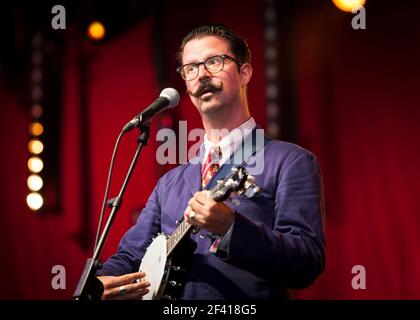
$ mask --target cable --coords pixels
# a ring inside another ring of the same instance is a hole
[[[102,223],[108,196],[109,189],[111,178],[114,162],[116,153],[120,143],[120,141],[123,135],[123,132],[121,132],[118,137],[116,141],[115,145],[111,159],[106,186],[105,192],[102,205],[97,231],[95,239],[94,248],[93,252],[95,252],[99,238],[101,229],[102,229]]]

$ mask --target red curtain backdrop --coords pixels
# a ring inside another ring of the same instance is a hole
[[[55,215],[47,212],[42,216],[37,216],[26,207],[25,199],[26,195],[28,126],[30,121],[29,113],[5,90],[1,91],[2,108],[0,112],[3,119],[8,119],[1,128],[4,151],[1,166],[3,180],[2,197],[5,206],[1,211],[2,222],[0,226],[4,248],[1,252],[1,280],[0,299],[70,299],[72,295],[86,260],[92,254],[93,238],[88,252],[83,250],[80,242],[82,225],[90,219],[92,236],[95,232],[104,193],[109,162],[115,141],[124,124],[158,96],[152,53],[152,19],[148,19],[112,42],[87,48],[91,61],[87,69],[88,83],[87,110],[80,110],[80,79],[78,69],[79,46],[70,33],[66,56],[62,124],[62,151],[61,158],[62,211]],[[119,240],[124,232],[133,222],[132,210],[138,211],[145,203],[154,186],[157,176],[155,156],[155,139],[151,137],[149,146],[143,151],[124,198],[124,202],[111,231],[103,253],[104,258],[115,251]],[[126,135],[121,144],[117,157],[109,196],[116,196],[137,146],[137,133],[133,131]],[[89,163],[81,163],[80,122],[81,112],[88,113],[88,133]],[[63,265],[66,269],[66,290],[54,290],[50,284],[54,276],[51,272],[54,265]],[[89,204],[91,212],[90,217],[82,217],[81,186],[87,183],[91,186]],[[90,176],[81,176],[81,167],[86,165]],[[151,136],[156,137],[156,127],[152,126]]]
[[[327,223],[327,270],[312,289],[302,292],[299,297],[338,299],[420,299],[420,271],[420,239],[416,230],[420,227],[419,206],[416,198],[420,192],[418,162],[420,151],[418,145],[420,112],[418,86],[420,78],[418,59],[420,47],[415,35],[420,31],[419,25],[407,6],[396,5],[390,10],[379,3],[366,6],[367,30],[353,30],[350,23],[353,16],[339,12],[333,7],[301,13],[297,21],[300,137],[302,145],[311,149],[318,155],[323,169],[326,195]],[[350,284],[354,275],[351,271],[354,265],[364,265],[366,272],[366,290],[354,290]]]
[[[298,127],[298,143],[314,152],[320,161],[324,177],[326,203],[327,269],[310,289],[294,292],[294,297],[300,299],[420,299],[420,290],[419,217],[420,174],[418,168],[420,130],[418,124],[420,117],[418,85],[420,72],[417,60],[420,49],[417,37],[420,31],[415,11],[395,4],[392,11],[380,6],[380,2],[367,7],[367,30],[352,30],[351,15],[340,12],[330,3],[309,6],[298,5],[293,23],[296,64]],[[91,235],[95,233],[112,149],[117,135],[125,123],[154,100],[159,94],[155,71],[156,57],[153,53],[155,20],[151,17],[108,42],[87,47],[91,59],[88,67],[87,110],[81,110],[80,92],[81,86],[77,65],[80,46],[69,30],[66,35],[67,43],[64,72],[62,122],[61,171],[62,211],[56,215],[37,216],[26,207],[29,111],[0,80],[0,138],[3,149],[0,165],[2,179],[0,221],[2,248],[0,252],[0,299],[70,299],[85,262],[93,249],[83,250],[80,242],[82,226],[89,218]],[[218,2],[204,11],[196,6],[196,1],[186,1],[182,5],[168,2],[163,11],[165,86],[173,86],[183,95],[179,107],[170,112],[174,119],[187,121],[189,129],[201,127],[200,119],[194,107],[184,93],[184,86],[175,73],[174,54],[183,35],[193,26],[209,21],[224,22],[248,37],[253,54],[254,75],[249,88],[251,111],[261,125],[265,127],[265,106],[263,1],[253,1],[247,5],[234,1]],[[150,145],[145,148],[138,163],[103,253],[104,259],[115,251],[119,240],[147,199],[162,171],[155,161],[157,118],[152,128]],[[116,160],[110,196],[116,196],[136,146],[137,133],[133,131],[124,138]],[[81,111],[88,115],[88,163],[81,163]],[[51,286],[53,265],[63,265],[66,269],[66,290],[54,290]],[[366,290],[356,290],[351,287],[354,265],[364,265],[366,272]],[[82,217],[82,200],[80,189],[86,182],[90,186],[89,217]],[[81,176],[83,166],[87,166],[89,176]]]

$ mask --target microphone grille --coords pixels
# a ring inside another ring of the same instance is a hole
[[[173,88],[164,88],[160,94],[160,97],[164,97],[168,99],[169,101],[169,107],[174,107],[178,105],[180,98],[180,96],[177,90]]]

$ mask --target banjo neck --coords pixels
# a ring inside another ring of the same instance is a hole
[[[167,239],[167,256],[169,256],[182,239],[189,231],[193,226],[185,220],[183,220],[172,235]]]

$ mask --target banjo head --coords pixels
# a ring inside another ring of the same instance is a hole
[[[150,283],[149,292],[141,298],[144,300],[150,300],[159,299],[159,291],[162,281],[165,270],[165,268],[167,257],[167,238],[165,234],[160,234],[154,239],[148,248],[143,258],[140,266],[139,271],[147,273],[145,277]]]

